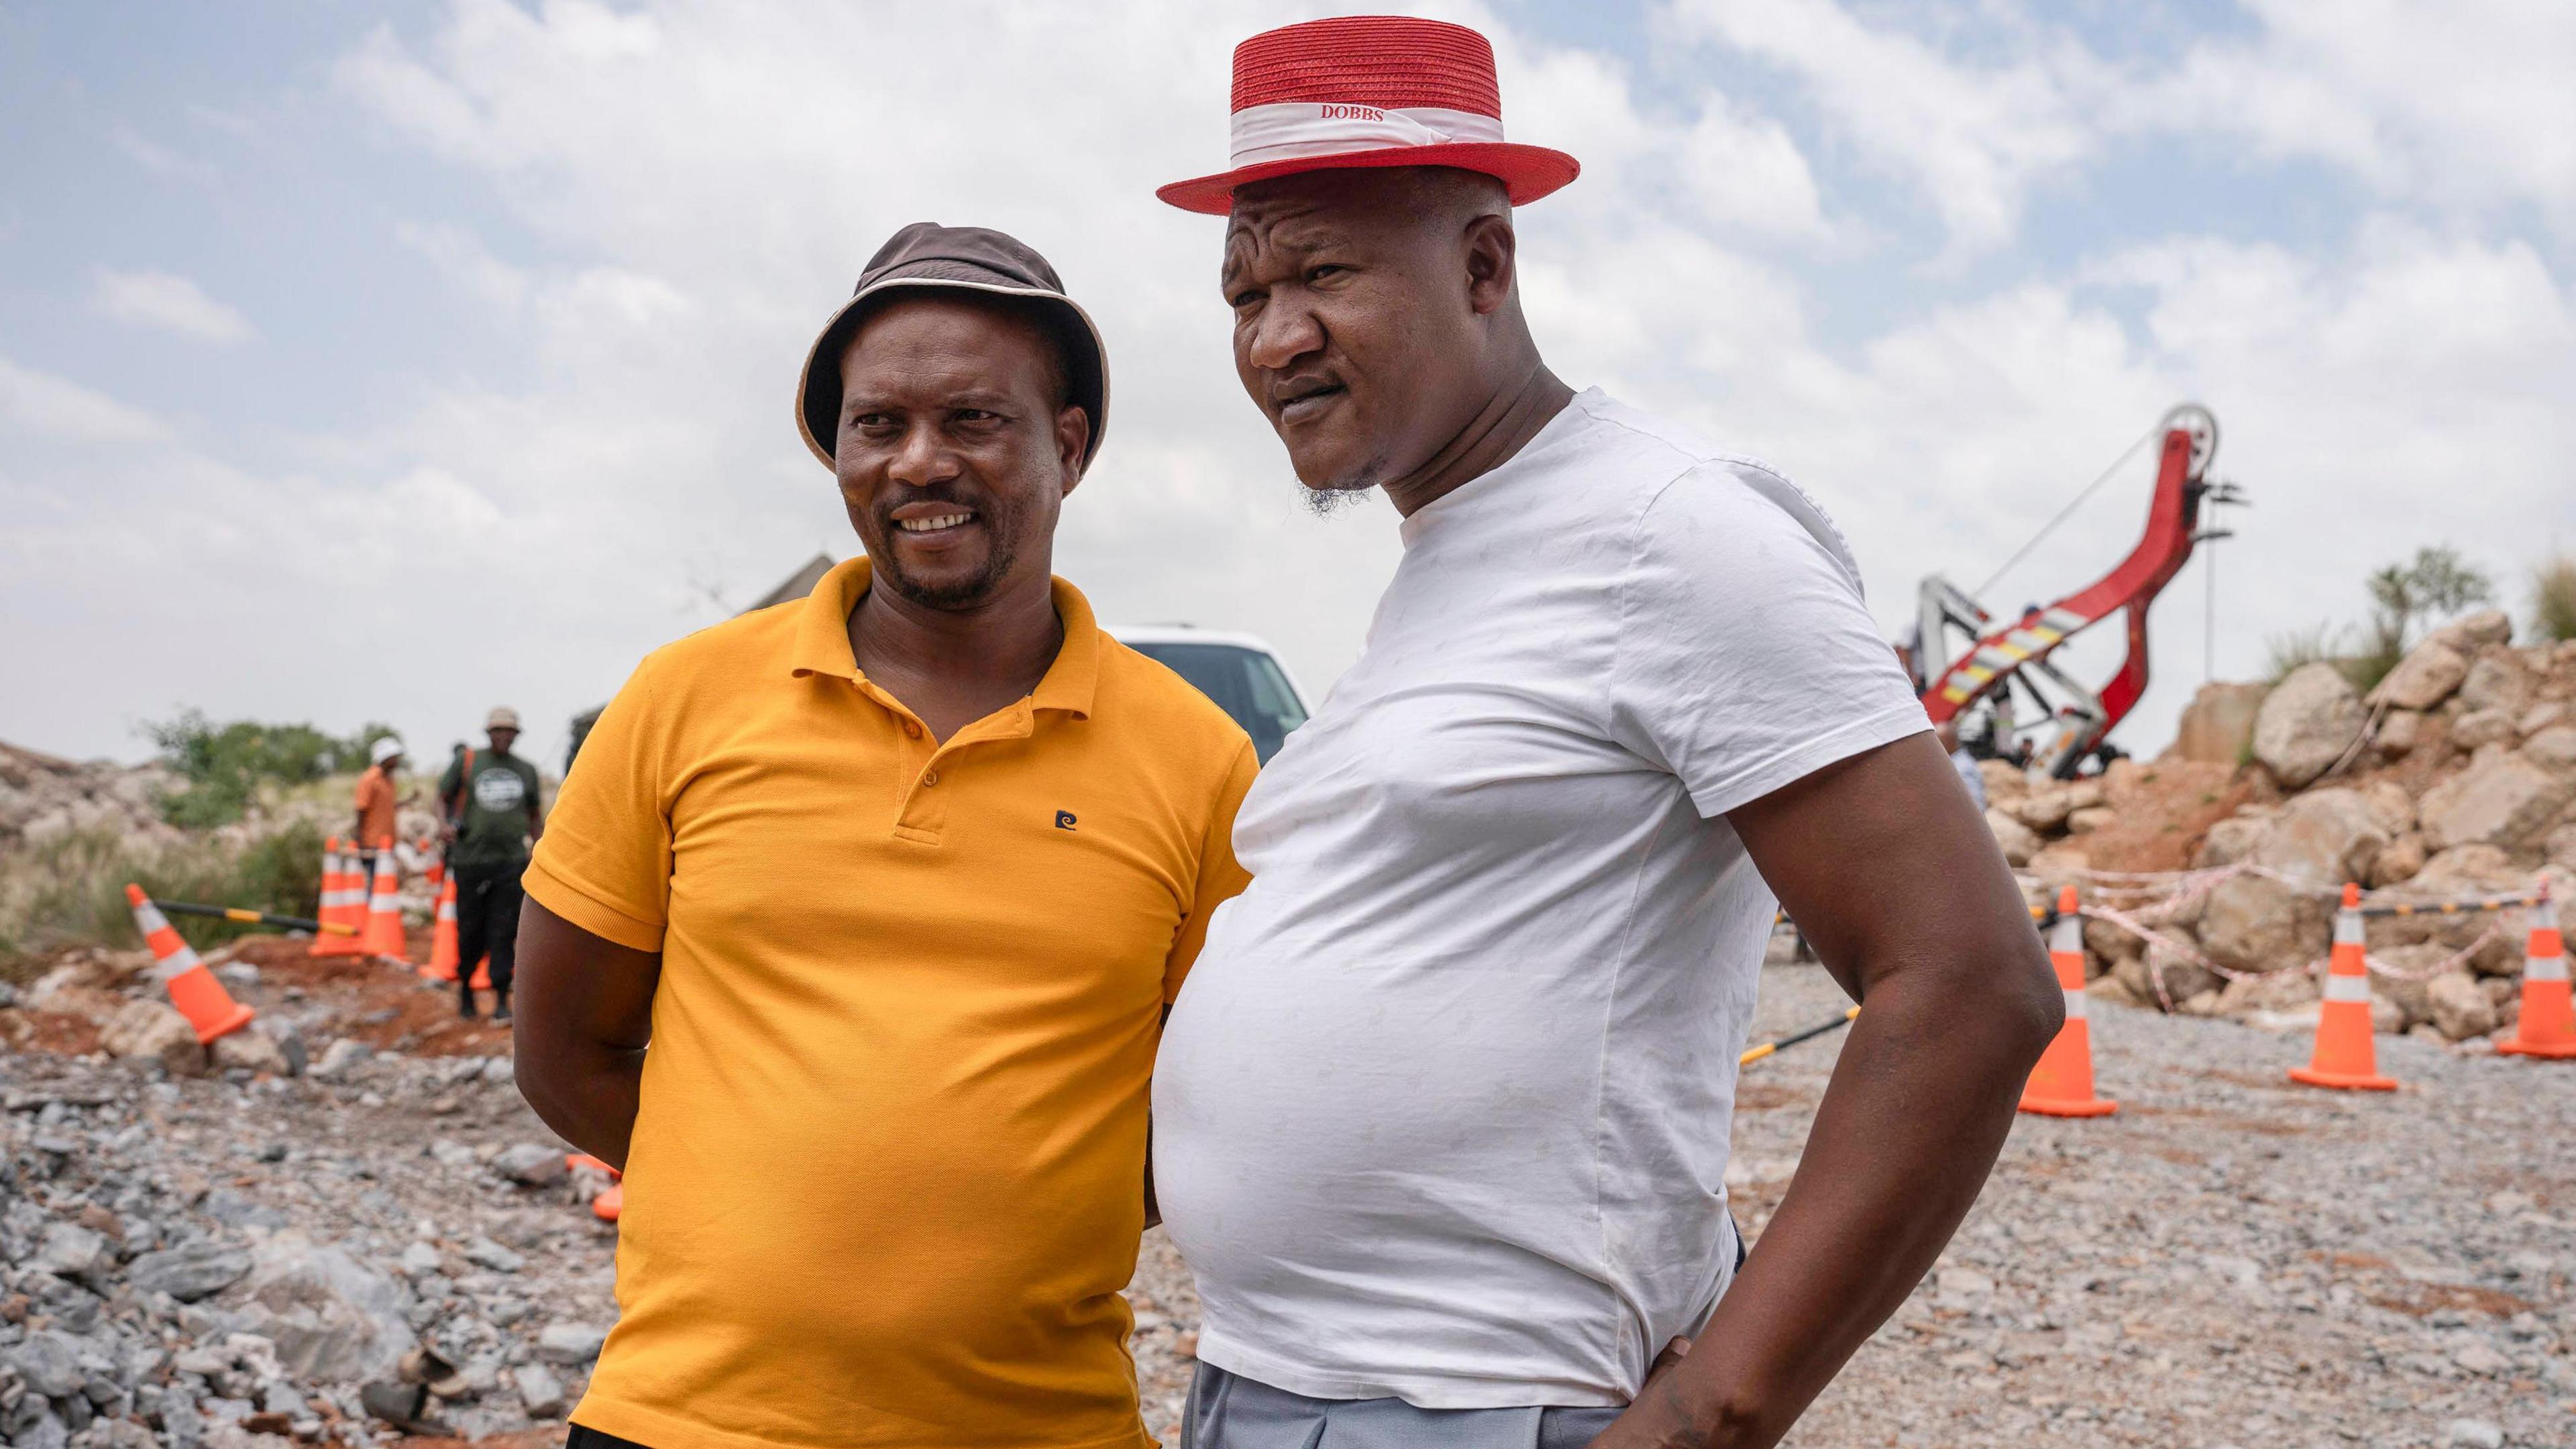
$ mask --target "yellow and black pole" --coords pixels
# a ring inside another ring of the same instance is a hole
[[[317,934],[356,935],[356,930],[349,925],[245,909],[161,900],[156,898],[153,903],[165,913],[226,920],[242,924],[265,925],[288,930],[300,930]]]
[[[1861,1008],[1854,1004],[1835,1019],[1817,1026],[1748,1048],[1739,1056],[1739,1067],[1749,1065],[1787,1048],[1840,1029],[1858,1016]]]

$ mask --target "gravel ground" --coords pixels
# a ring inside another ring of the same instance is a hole
[[[2380,1038],[2381,1066],[2407,1085],[2395,1096],[2325,1093],[2285,1082],[2308,1044],[2232,1024],[2104,1008],[2093,1014],[2101,1083],[2123,1110],[2093,1122],[2022,1118],[1985,1197],[1928,1284],[1860,1355],[1789,1441],[1799,1445],[2576,1445],[2576,1149],[2567,1134],[2576,1070]],[[552,1442],[506,1376],[533,1359],[577,1395],[584,1364],[543,1355],[541,1330],[609,1322],[613,1233],[590,1222],[569,1185],[513,1185],[495,1161],[504,1147],[552,1141],[508,1086],[473,1059],[378,1055],[326,1079],[148,1081],[128,1067],[26,1051],[0,1054],[1,1135],[28,1244],[47,1221],[95,1224],[118,1261],[175,1241],[256,1243],[292,1231],[402,1280],[413,1325],[473,1378],[436,1410],[456,1431]],[[1739,1219],[1755,1241],[1786,1184],[1842,1038],[1837,1033],[1756,1065],[1744,1076],[1731,1177]],[[106,1295],[93,1302],[25,1262],[9,1272],[35,1292],[0,1303],[0,1347],[49,1323],[183,1352],[226,1298],[173,1307],[120,1296],[121,1267],[104,1261],[83,1280]],[[1149,1426],[1169,1441],[1186,1387],[1198,1307],[1185,1270],[1160,1232],[1148,1234],[1135,1287],[1136,1349]],[[1772,1035],[1831,1018],[1842,998],[1819,968],[1776,965],[1766,973],[1757,1033]],[[352,1437],[364,1420],[346,1391],[283,1417],[321,1438]],[[212,1430],[238,1410],[218,1375],[194,1388]]]
[[[2308,1042],[2232,1024],[2103,1007],[2092,1013],[2100,1089],[2122,1103],[2117,1116],[2080,1122],[2022,1116],[1986,1192],[1928,1282],[1860,1354],[1786,1442],[1800,1446],[2323,1446],[2576,1445],[2576,1148],[2566,1127],[2576,1103],[2576,1067],[2463,1054],[2411,1040],[2379,1039],[2382,1069],[2405,1084],[2395,1095],[2326,1092],[2289,1085],[2283,1071],[2305,1060]],[[1729,1177],[1740,1222],[1756,1243],[1794,1168],[1843,1036],[1836,1033],[1754,1065],[1743,1076]],[[1194,1341],[1195,1297],[1161,1234],[1152,1235],[1134,1294],[1164,1320],[1137,1341],[1150,1425],[1168,1439],[1188,1377],[1175,1355]],[[1830,1019],[1846,1002],[1820,967],[1776,965],[1765,972],[1756,1036],[1769,1037]]]

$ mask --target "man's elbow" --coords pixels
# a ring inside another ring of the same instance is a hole
[[[2010,1047],[2015,1073],[2026,1074],[2061,1031],[2066,1018],[2065,993],[2047,956],[2033,940],[2016,941],[2005,953],[2009,968],[1996,974],[1999,986],[1994,1012]]]

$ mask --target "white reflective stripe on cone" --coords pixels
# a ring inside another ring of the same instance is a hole
[[[2062,915],[2052,931],[2050,947],[2053,954],[2079,954],[2082,950],[2082,924],[2080,915]]]
[[[2087,997],[2084,991],[2073,989],[2067,989],[2063,991],[2065,1010],[2064,1014],[2067,1021],[2085,1020],[2087,1016]]]
[[[2526,957],[2525,979],[2539,981],[2561,981],[2569,979],[2569,972],[2565,956],[2561,954],[2547,957]]]
[[[2338,944],[2359,944],[2365,940],[2363,918],[2357,910],[2338,911],[2332,940]]]
[[[2368,981],[2365,976],[2328,974],[2322,999],[2329,1002],[2369,1002],[2371,995]]]

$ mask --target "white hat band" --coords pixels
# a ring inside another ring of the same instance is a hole
[[[1462,143],[1502,143],[1505,138],[1500,119],[1469,111],[1433,107],[1381,108],[1349,103],[1292,102],[1254,106],[1232,113],[1229,156],[1233,167],[1351,152]]]

